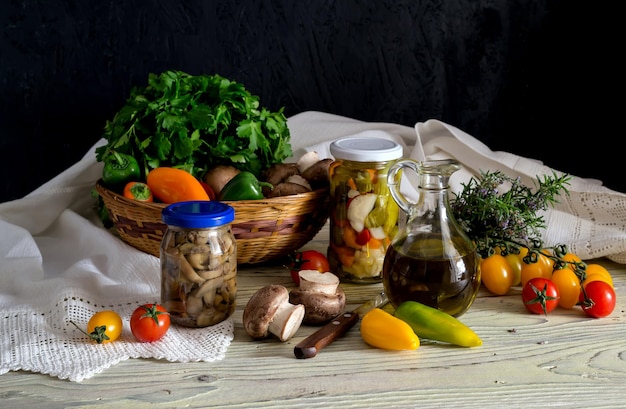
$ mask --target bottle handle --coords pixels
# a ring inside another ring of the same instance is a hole
[[[406,214],[410,214],[410,210],[414,204],[408,200],[400,190],[400,182],[402,178],[402,174],[401,171],[406,168],[412,170],[419,175],[420,171],[420,163],[413,159],[407,158],[398,160],[391,165],[387,177],[387,184],[392,197],[397,204]]]

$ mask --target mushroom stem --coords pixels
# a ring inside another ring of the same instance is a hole
[[[260,288],[249,300],[244,309],[242,319],[245,330],[252,337],[256,339],[264,338],[271,334],[275,335],[282,341],[286,341],[292,337],[299,328],[303,320],[305,313],[305,309],[303,305],[290,304],[289,299],[289,292],[285,286],[273,284]]]
[[[303,305],[301,304],[296,305],[288,303],[284,303],[279,307],[273,320],[269,325],[269,332],[278,337],[281,341],[285,341],[291,338],[296,333],[300,326],[304,317],[305,309]]]

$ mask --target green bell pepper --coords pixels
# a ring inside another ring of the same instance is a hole
[[[107,185],[120,185],[132,180],[139,180],[141,173],[140,167],[136,159],[130,155],[124,154],[118,152],[112,151],[110,155],[104,160],[104,165],[102,175],[103,182]]]
[[[247,171],[242,171],[234,177],[223,187],[218,196],[218,200],[223,201],[254,200],[263,199],[264,197],[262,190],[263,186],[273,188],[272,184],[266,182],[262,182],[257,179],[255,175]]]

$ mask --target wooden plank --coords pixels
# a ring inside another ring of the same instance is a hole
[[[512,289],[508,296],[492,296],[482,290],[471,309],[460,318],[482,337],[484,344],[477,348],[460,348],[424,340],[417,351],[392,352],[371,348],[362,341],[357,326],[311,359],[295,359],[293,347],[318,327],[303,326],[294,338],[284,343],[274,339],[254,341],[242,330],[241,315],[246,301],[261,285],[276,283],[292,286],[289,272],[280,265],[240,268],[238,306],[234,315],[235,338],[223,360],[211,363],[173,363],[154,360],[134,359],[122,362],[78,384],[36,373],[10,372],[0,376],[0,398],[4,407],[38,408],[116,406],[131,405],[135,408],[208,407],[233,408],[275,408],[358,407],[379,408],[402,407],[464,407],[468,408],[553,406],[568,407],[623,407],[626,397],[623,383],[626,378],[626,328],[624,315],[626,295],[626,267],[604,259],[592,261],[606,266],[612,273],[618,297],[617,307],[611,316],[603,319],[588,319],[579,309],[567,310],[558,309],[546,317],[527,313],[520,301],[519,288]],[[342,284],[347,295],[350,309],[379,292],[382,285]],[[324,240],[315,240],[308,247],[324,250]]]

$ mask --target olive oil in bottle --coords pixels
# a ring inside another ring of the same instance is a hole
[[[467,311],[473,302],[480,287],[480,268],[479,257],[475,245],[469,238],[455,220],[449,206],[449,177],[460,167],[457,161],[445,160],[418,162],[412,159],[402,159],[394,163],[389,169],[388,182],[390,193],[398,205],[407,215],[406,223],[398,232],[387,249],[383,265],[382,279],[384,290],[394,308],[406,301],[416,301],[438,309],[457,317]],[[410,202],[400,190],[401,170],[413,170],[418,176],[416,190],[418,200],[414,203]]]
[[[388,248],[383,267],[383,277],[384,289],[390,300],[391,304],[395,307],[408,300],[416,301],[444,311],[454,316],[459,316],[467,310],[473,301],[480,286],[479,276],[475,273],[478,267],[479,260],[475,250],[459,254],[450,243],[450,252],[443,251],[443,243],[440,236],[435,238],[421,238],[407,237]]]

